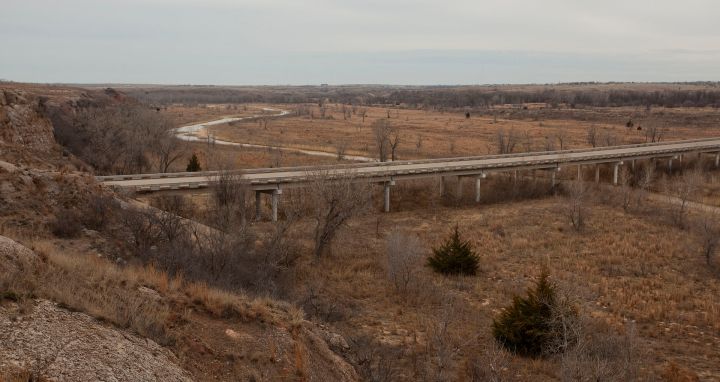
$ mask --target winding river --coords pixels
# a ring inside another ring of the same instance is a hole
[[[192,142],[207,142],[207,138],[202,136],[206,131],[209,126],[220,125],[238,121],[254,119],[266,116],[274,117],[278,117],[286,115],[291,111],[272,108],[263,108],[262,110],[277,113],[269,115],[256,115],[244,117],[227,117],[212,121],[178,127],[173,130],[176,137],[182,140]],[[329,157],[337,157],[336,153],[279,146],[262,145],[258,144],[236,142],[217,139],[212,140],[215,144],[251,148],[260,148],[271,149],[314,156]],[[362,162],[368,162],[375,161],[375,159],[363,156],[351,155],[344,155],[343,159]]]

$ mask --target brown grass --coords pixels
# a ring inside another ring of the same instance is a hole
[[[329,152],[334,153],[338,145],[348,143],[347,154],[375,156],[375,151],[371,123],[378,118],[386,119],[399,128],[402,134],[402,141],[399,147],[399,159],[405,159],[496,154],[495,143],[498,130],[513,131],[520,137],[515,152],[543,150],[547,139],[554,141],[555,148],[559,149],[558,136],[565,136],[564,148],[574,148],[589,147],[586,137],[588,128],[593,125],[598,129],[601,141],[606,131],[617,138],[617,144],[630,143],[641,143],[645,141],[644,130],[626,129],[623,123],[639,113],[631,108],[616,108],[598,111],[592,115],[618,114],[615,118],[592,120],[582,115],[572,117],[582,111],[566,111],[567,115],[555,116],[550,119],[539,119],[505,115],[490,111],[466,119],[462,110],[444,112],[440,111],[375,107],[366,107],[367,115],[364,124],[359,113],[352,115],[350,119],[343,119],[342,105],[327,105],[326,119],[319,118],[318,106],[304,106],[313,110],[314,118],[307,116],[293,116],[271,120],[265,128],[253,121],[213,127],[212,131],[219,139],[265,145],[269,144]],[[668,129],[664,140],[674,140],[713,136],[714,130],[696,128],[691,125],[678,123],[677,125],[655,124]],[[693,109],[669,109],[665,111],[656,111],[652,118],[656,119],[665,112],[681,115],[687,113],[709,113],[714,116],[715,110]],[[276,105],[277,108],[294,109],[294,105]],[[531,138],[531,145],[526,145],[523,133]],[[416,145],[419,136],[423,138],[419,149]]]
[[[627,214],[619,208],[597,205],[593,207],[584,232],[576,233],[558,208],[556,199],[455,209],[442,207],[429,211],[405,211],[382,216],[381,238],[375,236],[376,218],[368,217],[354,222],[338,240],[332,256],[313,265],[308,263],[299,269],[299,283],[321,285],[323,297],[338,303],[346,318],[333,324],[349,336],[359,332],[368,333],[380,342],[404,347],[408,352],[420,344],[423,354],[434,353],[437,347],[428,342],[444,311],[453,312],[447,319],[449,347],[463,349],[450,355],[454,366],[462,361],[464,354],[492,342],[490,323],[500,309],[508,305],[513,295],[522,293],[537,275],[541,264],[549,265],[554,280],[580,297],[584,314],[621,332],[628,322],[637,322],[641,345],[644,379],[662,373],[664,362],[673,361],[704,375],[718,377],[715,366],[719,361],[720,331],[720,280],[704,265],[697,238],[651,216]],[[481,256],[481,274],[476,277],[448,278],[436,275],[425,269],[421,275],[424,288],[414,297],[396,293],[384,273],[384,234],[397,225],[418,236],[428,248],[440,241],[457,222],[465,238],[471,239]],[[556,361],[514,358],[507,375],[527,376],[541,374],[540,380],[558,378]],[[396,361],[399,367],[412,370],[413,366],[403,361]]]

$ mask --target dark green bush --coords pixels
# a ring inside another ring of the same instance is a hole
[[[514,296],[512,305],[504,310],[493,323],[493,334],[496,340],[507,349],[518,354],[532,357],[563,350],[564,345],[574,340],[563,326],[576,321],[577,313],[574,308],[558,301],[556,285],[548,280],[548,272],[543,270],[534,287],[527,290],[527,297]]]
[[[434,248],[432,256],[428,258],[427,264],[435,271],[443,274],[458,275],[474,275],[477,273],[479,260],[470,243],[461,239],[457,225],[452,235],[438,248]]]
[[[196,154],[193,153],[193,154],[188,163],[186,169],[187,172],[196,172],[201,171],[201,167],[198,159]]]

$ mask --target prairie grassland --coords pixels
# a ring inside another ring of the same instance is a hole
[[[321,318],[349,337],[367,335],[387,348],[401,347],[407,356],[393,360],[400,367],[422,373],[407,359],[437,351],[433,329],[446,325],[448,346],[453,349],[449,370],[457,370],[474,354],[481,354],[492,341],[491,320],[518,295],[531,285],[543,265],[549,267],[553,280],[578,298],[584,315],[618,333],[630,327],[637,327],[640,351],[637,355],[642,379],[655,380],[669,368],[678,366],[692,370],[704,379],[720,378],[720,346],[720,277],[704,263],[698,238],[693,233],[679,230],[655,215],[629,214],[600,200],[592,203],[587,228],[576,233],[558,205],[564,200],[547,197],[533,201],[451,208],[438,205],[432,208],[365,217],[354,221],[338,238],[330,256],[314,261],[309,260],[299,265],[297,282],[322,297],[325,304],[315,303],[305,309],[308,316]],[[456,223],[464,237],[473,243],[481,259],[481,273],[474,277],[442,277],[424,267],[418,276],[417,289],[407,294],[396,292],[385,271],[385,237],[397,227],[419,238],[428,249],[441,242]],[[561,367],[556,359],[535,360],[513,357],[503,375],[510,380],[525,380],[531,376],[544,380],[558,379]],[[309,232],[300,237],[311,237]]]
[[[653,111],[654,115],[637,117],[638,112],[630,108],[609,108],[605,110],[583,111],[566,110],[560,115],[549,113],[550,117],[513,116],[503,113],[501,108],[486,110],[480,114],[473,112],[468,119],[462,110],[450,111],[426,110],[380,107],[360,107],[332,104],[324,107],[325,111],[321,112],[317,106],[299,105],[281,105],[275,107],[303,110],[295,115],[271,120],[265,125],[254,120],[213,127],[212,132],[220,139],[238,142],[292,147],[330,152],[336,152],[338,147],[346,147],[347,154],[374,156],[376,151],[371,123],[377,119],[389,119],[390,123],[400,130],[401,138],[398,154],[400,159],[443,157],[492,154],[497,152],[496,145],[498,131],[513,132],[516,140],[514,152],[533,151],[542,151],[548,148],[563,149],[588,147],[588,129],[593,125],[597,130],[597,144],[601,146],[646,142],[646,129],[638,131],[636,126],[630,129],[625,126],[627,120],[634,119],[636,124],[642,124],[643,118],[654,121],[649,125],[663,129],[663,141],[715,136],[718,130],[712,128],[698,128],[690,118],[686,124],[683,115],[703,115],[705,119],[712,119],[719,112],[708,109],[673,109]],[[661,122],[664,114],[672,114],[674,123]],[[363,123],[363,110],[367,114]],[[607,117],[608,112],[615,117]]]

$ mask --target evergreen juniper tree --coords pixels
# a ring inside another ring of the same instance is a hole
[[[439,273],[456,275],[476,275],[479,261],[470,243],[461,239],[457,225],[456,226],[453,233],[439,248],[433,248],[433,255],[428,258],[427,264],[434,270]]]
[[[187,173],[188,172],[196,172],[201,171],[201,167],[198,159],[195,153],[194,152],[192,156],[190,159],[186,168]]]
[[[548,345],[552,343],[559,334],[559,330],[553,322],[553,310],[556,309],[557,300],[555,284],[548,280],[548,272],[543,270],[534,287],[528,289],[526,297],[514,296],[512,305],[504,310],[497,319],[493,320],[493,334],[496,340],[507,349],[520,355],[533,356],[540,356],[548,349]],[[575,316],[575,311],[571,310],[565,313]]]

